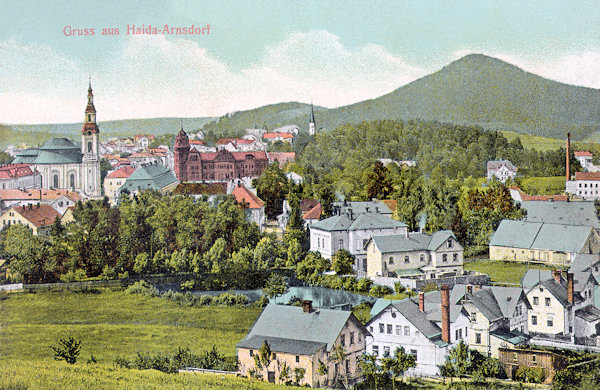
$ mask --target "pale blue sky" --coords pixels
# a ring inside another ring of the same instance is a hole
[[[600,7],[596,1],[232,1],[4,1],[0,2],[0,86],[0,122],[34,122],[80,120],[80,107],[69,107],[81,99],[82,85],[90,72],[104,100],[104,120],[129,117],[222,115],[227,112],[287,100],[311,101],[330,107],[378,96],[435,70],[469,52],[477,52],[500,57],[525,69],[559,81],[598,88],[600,82]],[[207,36],[132,37],[125,35],[127,24],[183,27],[211,24],[211,34]],[[96,36],[66,37],[62,29],[68,25],[77,28],[95,28]],[[100,35],[103,27],[118,27],[121,35],[108,37]],[[27,102],[49,108],[34,113],[26,112]]]

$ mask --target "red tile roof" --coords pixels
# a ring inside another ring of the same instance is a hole
[[[144,137],[145,137],[149,140],[154,140],[155,138],[155,136],[154,135],[138,134],[134,136],[134,138],[136,141]]]
[[[128,178],[135,170],[136,169],[132,166],[124,166],[112,172],[107,175],[107,178]]]
[[[394,213],[397,207],[397,201],[395,200],[381,200],[381,202],[385,204],[390,210],[393,214]]]
[[[200,145],[204,145],[204,141],[202,140],[189,140],[189,142],[192,146],[193,144]]]
[[[20,177],[33,175],[34,173],[28,165],[24,164],[8,164],[10,165],[0,166],[0,179],[11,179]]]
[[[582,180],[599,181],[600,179],[600,172],[576,172],[575,175],[575,180]]]
[[[267,160],[267,155],[265,151],[259,151],[237,152],[231,152],[225,151],[225,153],[229,153],[233,156],[235,160],[239,160],[240,161],[245,160],[247,155],[253,156],[254,158]],[[200,155],[202,160],[206,161],[210,161],[215,159],[220,152],[203,152],[198,154]]]
[[[32,189],[22,190],[4,189],[0,189],[0,199],[11,200],[54,200],[59,198],[64,195],[75,201],[80,200],[81,198],[78,192],[61,189]]]
[[[322,208],[320,203],[319,203],[310,210],[303,215],[303,219],[307,220],[312,219],[317,219],[317,221],[320,217],[322,212]]]
[[[232,194],[236,200],[240,204],[247,204],[249,209],[258,209],[264,207],[264,202],[253,193],[244,186],[239,184],[232,192]]]
[[[38,204],[36,205],[30,205],[15,207],[11,208],[35,226],[39,228],[40,227],[51,225],[55,222],[56,217],[60,217],[60,215],[55,209],[48,205],[42,205]]]
[[[280,166],[284,165],[289,161],[293,162],[295,160],[296,154],[295,152],[269,152],[268,155],[269,161],[272,162],[276,160],[278,161]]]
[[[225,145],[229,143],[230,142],[234,142],[234,143],[240,139],[238,138],[222,138],[218,140],[216,144],[219,145]]]
[[[574,154],[576,157],[580,157],[587,156],[591,157],[594,155],[591,152],[587,151],[575,151]]]

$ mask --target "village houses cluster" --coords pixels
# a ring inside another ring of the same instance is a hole
[[[542,263],[557,268],[553,271],[528,270],[519,286],[494,286],[485,276],[465,271],[463,249],[452,230],[424,233],[422,228],[411,232],[406,224],[393,218],[397,201],[376,199],[360,202],[341,200],[333,203],[333,215],[322,219],[322,205],[312,198],[300,201],[305,225],[310,228],[310,250],[329,260],[342,249],[354,256],[354,274],[393,287],[397,282],[415,292],[427,284],[437,286],[434,291],[422,292],[402,300],[377,299],[371,311],[371,319],[364,325],[349,311],[314,306],[307,300],[300,307],[269,304],[237,347],[241,373],[279,382],[283,366],[303,371],[302,383],[318,388],[342,376],[351,383],[360,380],[359,357],[365,353],[386,358],[401,346],[415,358],[416,365],[407,375],[439,375],[439,368],[452,348],[461,342],[489,357],[499,358],[510,374],[519,364],[545,368],[549,377],[565,362],[552,353],[520,348],[526,344],[570,348],[578,346],[595,347],[600,345],[600,301],[598,277],[600,273],[600,226],[592,200],[599,197],[600,174],[590,152],[580,151],[574,153],[585,171],[571,176],[567,167],[566,191],[570,196],[531,196],[512,185],[510,194],[527,212],[524,220],[503,220],[492,236],[489,247],[490,260]],[[123,193],[132,194],[149,189],[169,193],[184,193],[199,197],[230,194],[245,207],[247,217],[262,229],[266,228],[265,203],[251,186],[251,179],[259,176],[275,160],[282,166],[294,161],[294,152],[268,152],[267,144],[293,141],[298,134],[299,126],[289,125],[270,131],[249,128],[241,138],[223,138],[213,147],[205,146],[202,131],[189,135],[181,127],[172,146],[150,147],[155,136],[139,134],[132,138],[112,138],[102,144],[90,84],[80,144],[64,138],[54,138],[38,148],[9,149],[15,157],[13,163],[0,167],[0,227],[24,223],[36,234],[45,234],[57,219],[68,223],[76,202],[105,196],[115,205]],[[504,181],[516,178],[518,169],[507,159],[487,162],[488,179]],[[256,366],[254,356],[266,342],[271,347],[273,361],[261,370]],[[291,211],[286,202],[277,222],[284,229]],[[112,165],[102,184],[100,162],[103,157]],[[315,117],[311,107],[308,133],[315,135]],[[301,182],[302,177],[289,172],[288,178]],[[340,359],[331,359],[337,350],[344,350]],[[412,167],[417,161],[394,162]]]

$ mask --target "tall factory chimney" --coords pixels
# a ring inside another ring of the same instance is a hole
[[[567,181],[571,180],[570,175],[570,132],[567,133],[566,153],[566,179]]]

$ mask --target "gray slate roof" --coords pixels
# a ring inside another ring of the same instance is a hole
[[[405,235],[372,236],[372,239],[378,250],[382,253],[405,252],[420,250],[425,250],[436,251],[450,236],[456,240],[456,238],[452,232],[453,231],[447,230],[435,232],[433,235],[429,235],[422,233],[409,233],[408,239]]]
[[[570,267],[569,272],[578,272],[587,271],[591,269],[594,265],[600,262],[600,254],[579,254],[581,253],[575,255]]]
[[[526,221],[533,222],[541,222],[570,225],[594,226],[596,228],[600,228],[600,221],[596,216],[596,211],[594,206],[594,202],[590,201],[553,202],[543,201],[524,201],[520,204],[527,212]]]
[[[352,231],[361,230],[384,229],[391,229],[408,226],[404,223],[383,215],[375,213],[366,213],[358,214],[352,221],[347,214],[344,213],[322,220],[311,225],[311,229],[316,229],[324,231]]]
[[[518,170],[517,168],[511,161],[507,160],[493,160],[487,162],[487,170],[498,170],[501,166],[505,165],[508,169],[516,172]]]
[[[293,353],[316,347],[318,343],[326,345],[327,351],[330,351],[344,326],[349,319],[352,313],[348,311],[334,310],[318,308],[308,313],[303,312],[303,307],[269,304],[263,311],[246,337],[237,346],[252,345],[262,338],[263,342],[266,337],[288,340],[285,342],[298,341],[312,342],[316,344],[297,343],[292,345],[299,347],[298,351],[287,351]]]
[[[417,303],[409,299],[405,299],[392,305],[426,337],[430,339],[435,338],[441,334],[441,330],[439,326],[427,318],[426,314],[420,311]]]
[[[290,353],[301,355],[311,355],[318,350],[326,346],[326,343],[309,341],[298,340],[283,338],[265,336],[257,335],[247,337],[238,344],[236,347],[252,349],[260,349],[265,341],[269,344],[270,349],[275,352]]]
[[[40,164],[57,164],[80,163],[82,162],[81,146],[65,138],[53,138],[48,141],[40,148],[35,148],[27,149],[19,153],[13,162],[15,164],[19,163]]]
[[[600,320],[600,309],[599,309],[592,305],[590,305],[576,311],[575,315],[583,319],[587,322],[594,322]]]
[[[592,227],[588,226],[580,226],[521,221],[509,220],[503,220],[490,240],[490,246],[497,246],[517,248],[550,250],[574,253],[581,252],[585,246],[586,241],[592,232]]]
[[[141,190],[159,190],[177,182],[177,179],[169,169],[159,164],[153,164],[141,167],[134,171],[119,189],[120,192],[127,190],[130,192]]]
[[[529,269],[531,270],[527,270],[521,281],[523,288],[528,290],[533,287],[541,281],[553,278],[551,270]]]

